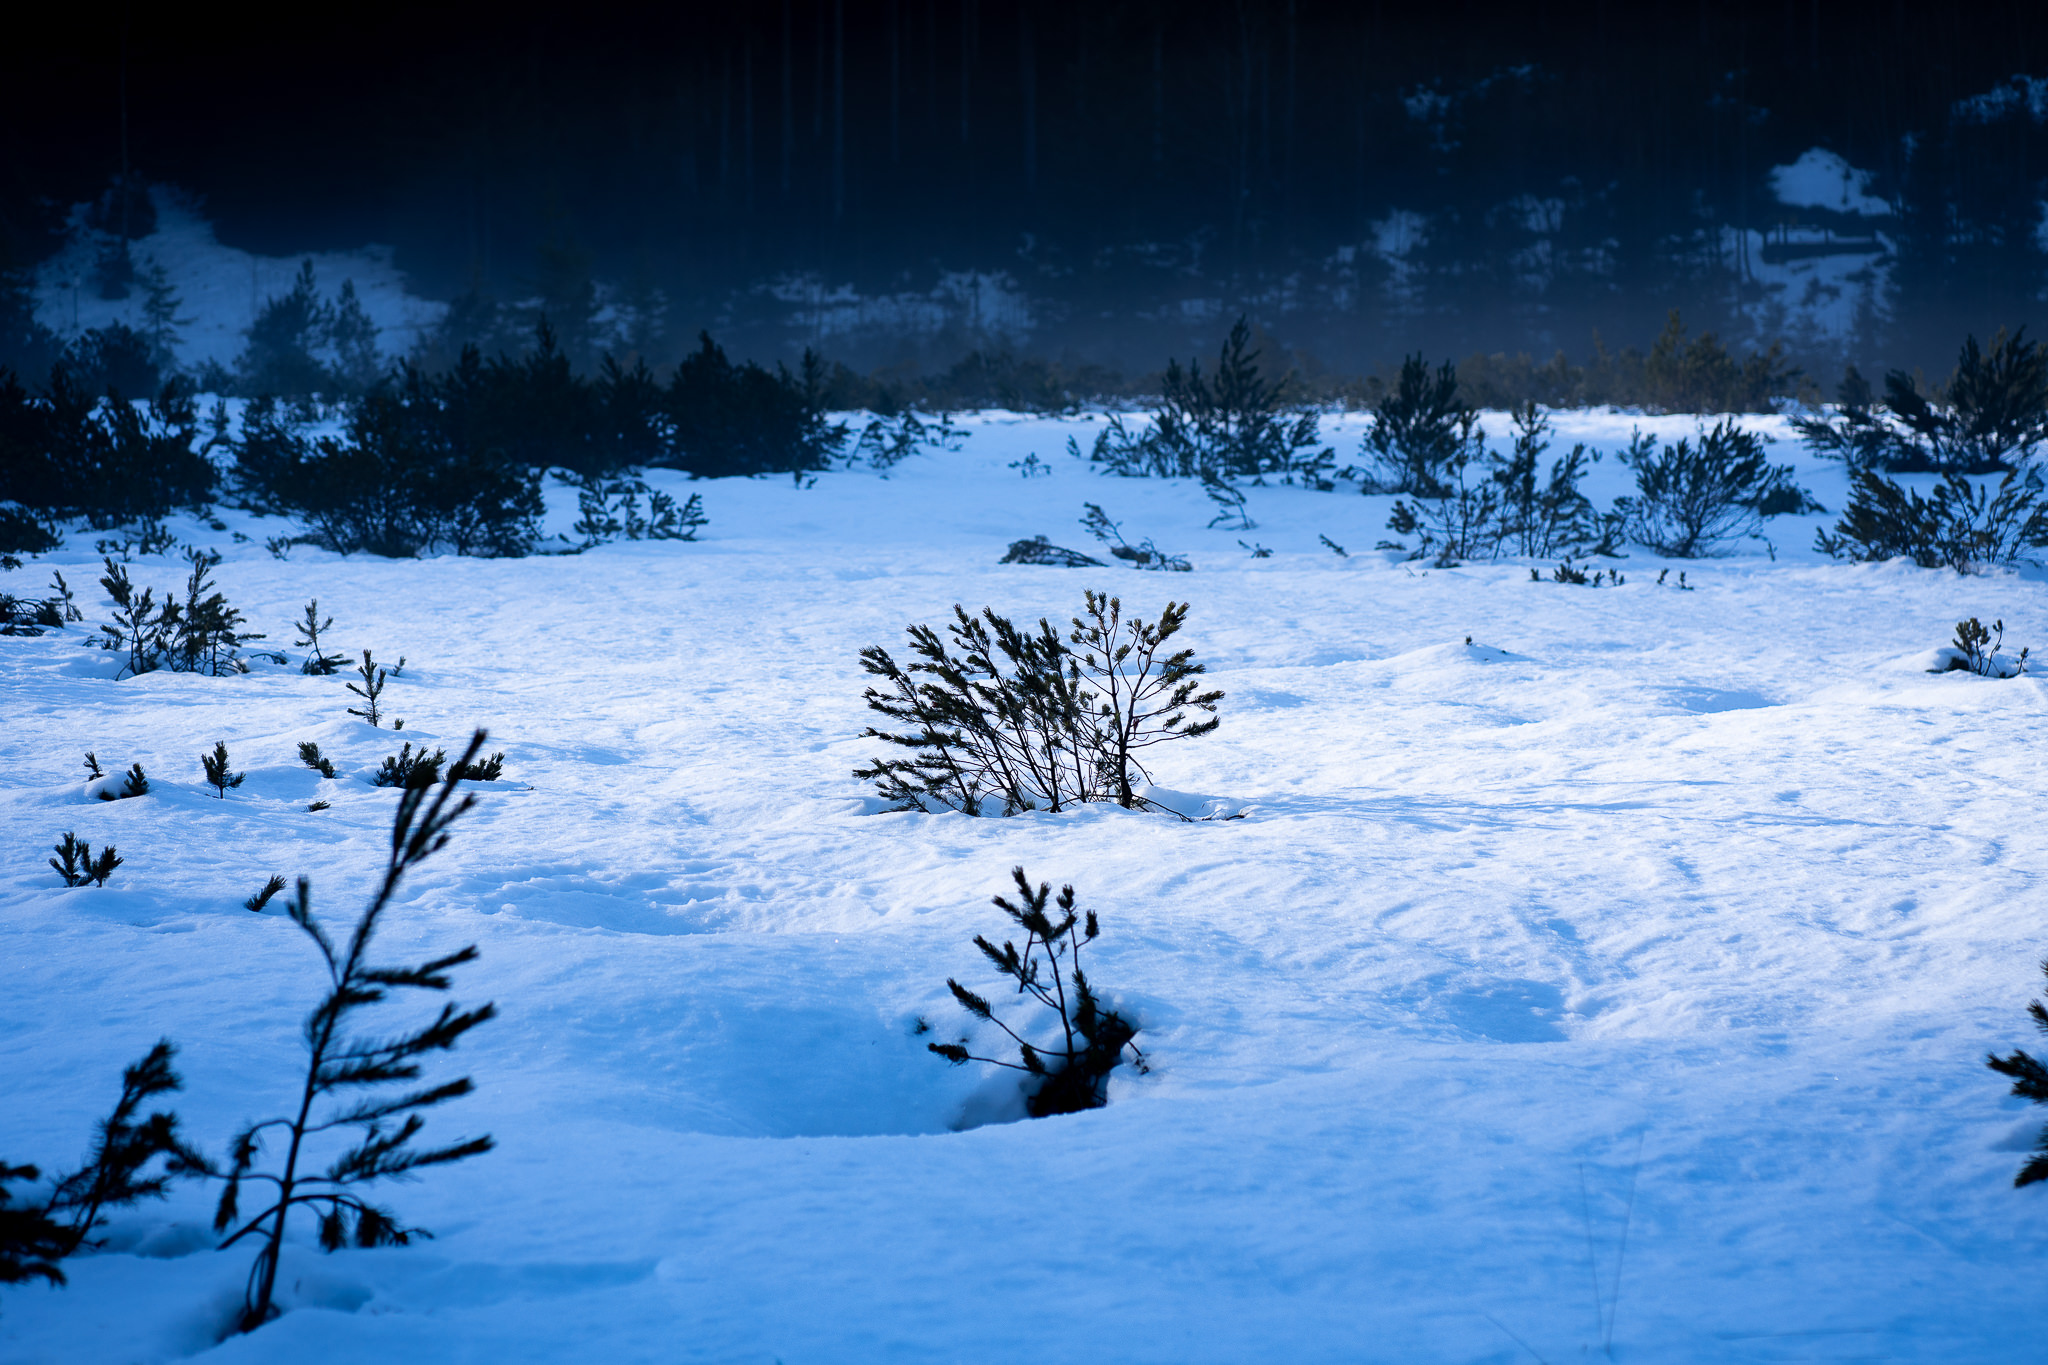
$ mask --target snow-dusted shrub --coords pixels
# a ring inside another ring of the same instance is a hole
[[[2039,1104],[2048,1104],[2048,1066],[2023,1050],[2016,1049],[2004,1058],[1994,1054],[1987,1058],[1987,1065],[1993,1070],[2012,1079],[2011,1095]],[[2022,1167],[2013,1182],[2017,1188],[2048,1179],[2048,1127],[2044,1127],[2038,1139],[2034,1153]],[[2038,1030],[2048,1034],[2048,1008],[2039,1000],[2029,1002],[2028,1013]],[[2043,962],[2043,970],[2048,973],[2048,962]]]
[[[110,783],[99,785],[104,776],[99,768],[95,755],[89,752],[86,757],[89,776],[88,791],[103,801],[137,798],[147,794],[150,789],[150,782],[141,764],[136,761],[122,777],[118,787]]]
[[[594,475],[577,478],[579,517],[573,528],[581,540],[581,550],[625,538],[631,540],[695,540],[698,529],[709,523],[704,515],[701,495],[691,494],[680,508],[670,495],[650,488],[642,478],[620,476],[609,478]]]
[[[922,419],[913,411],[906,409],[892,415],[878,416],[870,420],[856,440],[848,458],[851,464],[864,464],[881,472],[922,451],[957,451],[966,440],[966,433],[955,427],[944,413],[931,420]]]
[[[2025,338],[2023,326],[2010,334],[2001,327],[1986,350],[1970,335],[1960,350],[1957,366],[1932,397],[1922,394],[1912,375],[1894,369],[1886,375],[1882,403],[1874,401],[1867,383],[1851,368],[1843,382],[1835,415],[1799,419],[1795,424],[1815,453],[1844,460],[1854,473],[1877,469],[1893,472],[1993,473],[2019,468],[2048,437],[2048,346]]]
[[[106,558],[100,583],[116,607],[111,621],[101,627],[95,641],[102,648],[125,656],[118,676],[132,676],[161,669],[221,676],[248,671],[241,646],[264,635],[242,629],[246,618],[217,590],[209,574],[219,558],[197,550],[188,552],[189,571],[182,601],[169,593],[159,602],[149,587],[137,592],[125,566]]]
[[[1223,343],[1213,375],[1205,376],[1197,359],[1184,368],[1170,359],[1163,381],[1161,403],[1145,429],[1135,435],[1114,415],[1096,438],[1089,458],[1118,474],[1229,479],[1303,475],[1312,484],[1329,485],[1323,474],[1335,457],[1319,451],[1318,420],[1313,410],[1291,399],[1292,375],[1269,381],[1261,372],[1248,321],[1240,316]],[[1079,444],[1069,437],[1069,451],[1079,457]]]
[[[1027,1076],[1026,1110],[1033,1118],[1080,1112],[1105,1105],[1107,1080],[1128,1052],[1141,1075],[1147,1069],[1143,1054],[1133,1043],[1139,1027],[1119,1012],[1103,1008],[1080,963],[1082,948],[1101,932],[1095,911],[1078,914],[1073,886],[1063,886],[1050,914],[1051,886],[1043,882],[1034,890],[1021,865],[1011,872],[1019,895],[1015,903],[999,895],[992,899],[1027,935],[1023,951],[1007,939],[999,950],[986,936],[976,935],[975,944],[1004,978],[1055,1016],[1058,1035],[1035,1044],[997,1016],[988,1000],[949,977],[949,992],[970,1015],[1003,1031],[1017,1047],[1020,1060],[1014,1063],[969,1052],[970,1041],[927,1044],[930,1051],[959,1066],[972,1060],[1022,1072]]]
[[[376,1181],[408,1178],[424,1168],[461,1160],[492,1150],[488,1135],[425,1149],[414,1145],[424,1110],[471,1092],[469,1077],[415,1088],[427,1055],[452,1049],[468,1031],[495,1016],[493,1004],[464,1011],[446,1003],[432,1020],[405,1032],[355,1032],[357,1016],[402,989],[447,991],[451,969],[476,959],[475,945],[412,967],[373,966],[368,958],[382,916],[406,874],[446,844],[449,827],[473,802],[452,781],[433,790],[410,788],[401,796],[382,882],[344,945],[337,946],[311,912],[309,883],[302,877],[286,912],[314,944],[328,976],[326,993],[303,1024],[308,1064],[287,1116],[253,1123],[236,1136],[213,1226],[227,1235],[223,1249],[249,1236],[260,1242],[237,1329],[251,1332],[271,1318],[279,1257],[293,1210],[319,1210],[318,1236],[323,1249],[407,1244],[424,1230],[403,1227],[389,1211],[369,1203],[357,1190]],[[358,1134],[320,1173],[312,1173],[315,1154],[334,1135],[350,1128]],[[265,1186],[260,1211],[246,1217],[239,1206],[244,1185]],[[284,1151],[271,1169],[260,1168],[267,1133],[275,1133]],[[458,762],[474,761],[486,738],[479,730]],[[323,1100],[335,1107],[316,1113]]]
[[[1151,807],[1135,788],[1151,778],[1138,756],[1158,744],[1212,733],[1220,690],[1200,691],[1203,668],[1188,649],[1164,652],[1185,624],[1187,605],[1169,602],[1156,622],[1122,618],[1120,600],[1090,592],[1067,637],[1042,618],[1034,631],[986,609],[978,619],[956,604],[949,645],[931,626],[909,626],[913,662],[903,666],[879,645],[862,651],[863,668],[884,684],[866,689],[868,705],[905,729],[890,733],[870,727],[865,734],[911,751],[908,758],[878,758],[854,776],[872,781],[897,810],[953,810],[974,814],[1063,809],[1088,802],[1115,801],[1129,808]]]
[[[1855,475],[1849,504],[1833,532],[1816,531],[1816,546],[1830,556],[1858,561],[1878,561],[1904,556],[1924,568],[1948,567],[1962,575],[1991,566],[2036,562],[2028,552],[2048,546],[2048,492],[2037,469],[2007,472],[1993,488],[1988,480],[1978,484],[1952,468],[1926,497],[1868,469]]]
[[[387,755],[372,780],[376,786],[415,789],[427,787],[441,780],[442,767],[447,761],[446,749],[437,749],[430,756],[423,746],[416,754],[407,740],[398,755]]]
[[[0,591],[0,636],[40,636],[50,629],[61,629],[65,622],[62,605],[58,600],[21,598]]]
[[[212,753],[200,755],[205,781],[216,788],[218,798],[224,800],[227,790],[241,787],[246,777],[246,773],[231,772],[229,752],[224,741],[217,741]]]
[[[1616,517],[1599,515],[1578,487],[1590,461],[1583,443],[1550,465],[1546,478],[1539,478],[1552,429],[1546,416],[1532,404],[1515,411],[1513,453],[1505,459],[1485,449],[1483,430],[1473,425],[1460,445],[1434,470],[1435,496],[1416,495],[1396,501],[1387,528],[1417,540],[1411,558],[1431,558],[1443,566],[1474,559],[1495,560],[1507,555],[1542,558],[1588,552],[1611,554],[1619,531]]]
[[[73,832],[67,832],[53,849],[56,856],[47,861],[59,875],[68,889],[90,884],[104,887],[108,878],[124,861],[112,845],[105,846],[98,855],[93,855],[90,842],[78,840]]]
[[[1635,473],[1636,492],[1615,504],[1627,537],[1662,555],[1675,558],[1708,557],[1728,540],[1758,537],[1768,516],[1823,510],[1794,481],[1792,467],[1769,465],[1761,439],[1728,418],[1697,433],[1697,444],[1687,438],[1660,448],[1654,438],[1638,433],[1620,457]]]
[[[2023,647],[2017,656],[2002,656],[2003,619],[1999,619],[1988,628],[1977,618],[1971,617],[1957,623],[1952,644],[1938,651],[1938,665],[1931,672],[1965,671],[1981,677],[2000,678],[2016,677],[2027,671],[2030,647]]]
[[[318,773],[325,779],[334,779],[338,775],[331,759],[323,755],[316,741],[301,741],[298,745],[298,754],[302,765]]]
[[[1084,515],[1080,522],[1097,540],[1103,543],[1113,558],[1122,560],[1141,570],[1188,572],[1193,568],[1185,556],[1170,554],[1159,549],[1149,537],[1136,545],[1130,544],[1121,533],[1121,523],[1111,520],[1100,505],[1084,502]]]
[[[36,1277],[61,1286],[66,1280],[57,1262],[86,1246],[112,1210],[164,1195],[174,1179],[207,1173],[209,1163],[180,1137],[177,1114],[160,1110],[141,1117],[144,1102],[183,1088],[174,1066],[175,1046],[164,1038],[142,1060],[124,1069],[122,1091],[111,1114],[98,1122],[85,1166],[54,1178],[41,1204],[14,1204],[4,1187],[9,1181],[40,1181],[38,1167],[0,1165],[0,1283],[18,1283]]]
[[[1403,493],[1431,499],[1446,497],[1454,465],[1462,459],[1469,460],[1475,443],[1475,413],[1459,398],[1456,368],[1445,360],[1433,375],[1420,353],[1405,357],[1396,384],[1374,404],[1360,453],[1365,465],[1364,491]]]

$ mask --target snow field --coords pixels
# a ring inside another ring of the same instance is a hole
[[[500,1150],[382,1194],[438,1238],[411,1249],[319,1255],[304,1222],[283,1271],[284,1318],[219,1346],[252,1252],[210,1250],[208,1188],[124,1214],[106,1251],[66,1262],[70,1288],[0,1293],[0,1358],[27,1362],[168,1360],[1353,1361],[1712,1361],[2023,1359],[2048,1322],[2033,1282],[2048,1236],[2010,1180],[2037,1126],[1981,1058],[2029,1039],[2022,1009],[2039,982],[2043,683],[1922,672],[1959,616],[2003,617],[2014,645],[2048,640],[2038,575],[1974,578],[1814,558],[1810,517],[1773,523],[1776,561],[1759,554],[1682,565],[1697,592],[1653,585],[1660,563],[1636,552],[1618,589],[1532,583],[1522,563],[1432,570],[1377,553],[1388,499],[1252,488],[1253,532],[1213,531],[1199,485],[1100,478],[1058,452],[1092,424],[983,414],[966,449],[873,473],[697,484],[712,520],[701,544],[618,544],[564,559],[385,561],[260,548],[281,524],[223,511],[245,545],[186,520],[180,538],[224,551],[218,584],[280,646],[308,596],[335,618],[331,646],[409,662],[385,694],[400,734],[349,718],[342,682],[258,663],[247,677],[112,679],[112,656],[78,649],[79,630],[0,646],[0,1157],[75,1162],[127,1063],[163,1033],[180,1042],[189,1134],[216,1152],[239,1122],[286,1106],[317,981],[313,950],[281,915],[239,908],[271,872],[310,875],[318,914],[350,923],[380,867],[396,795],[366,777],[402,740],[454,748],[485,723],[507,771],[402,894],[381,941],[393,961],[480,944],[452,997],[502,1011],[433,1074],[472,1074],[479,1090],[430,1117],[428,1139],[493,1132]],[[1150,618],[1169,596],[1193,602],[1187,638],[1226,693],[1219,734],[1153,751],[1165,787],[1245,818],[1187,823],[1105,807],[1003,820],[881,812],[849,771],[873,754],[857,652],[962,604],[1064,622],[1092,585]],[[944,978],[990,988],[971,939],[1006,923],[988,903],[1017,862],[1102,914],[1090,976],[1141,1023],[1152,1074],[1117,1073],[1105,1111],[1001,1124],[1010,1082],[930,1057],[915,1022],[962,1033]],[[1189,576],[997,565],[1006,543],[1035,533],[1083,550],[1083,500],[1197,564]],[[62,890],[42,860],[67,828],[127,858],[106,889]],[[141,760],[154,789],[139,801],[89,802],[78,760],[92,748],[110,772]],[[1616,449],[1634,423],[1683,435],[1690,420],[1561,414],[1560,439]],[[59,566],[97,620],[94,555],[68,549],[8,577],[27,594]],[[219,738],[249,781],[218,802],[197,760]],[[316,739],[344,774],[330,783],[296,764],[297,741]],[[1840,474],[1802,464],[1802,482],[1839,511]],[[1610,456],[1588,489],[1603,506],[1627,481]],[[1056,472],[1025,481],[1007,466],[1031,450]],[[166,559],[137,563],[138,584],[179,579]]]

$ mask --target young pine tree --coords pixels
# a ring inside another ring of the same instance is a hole
[[[226,791],[241,786],[246,778],[246,773],[231,772],[229,753],[224,741],[217,741],[212,753],[200,755],[206,782],[216,788],[218,798],[224,800]]]
[[[1139,757],[1143,750],[1171,740],[1201,737],[1219,728],[1214,705],[1225,696],[1219,689],[1201,690],[1205,666],[1194,661],[1193,649],[1183,649],[1161,658],[1161,653],[1184,626],[1189,604],[1168,602],[1155,623],[1121,618],[1121,600],[1088,590],[1084,616],[1074,618],[1071,639],[1081,657],[1081,675],[1093,690],[1098,729],[1095,741],[1105,775],[1113,785],[1117,803],[1130,810],[1145,804],[1135,793],[1134,780],[1151,780]]]
[[[106,845],[97,856],[93,855],[89,842],[78,840],[73,832],[67,832],[53,849],[57,856],[48,860],[50,865],[62,877],[67,888],[81,887],[89,884],[104,887],[108,878],[124,862],[112,845]]]
[[[450,827],[473,803],[453,779],[434,788],[407,788],[400,799],[383,880],[344,946],[335,943],[311,911],[309,882],[302,877],[286,911],[317,948],[328,977],[326,993],[303,1024],[308,1065],[291,1115],[252,1124],[236,1137],[214,1227],[228,1233],[223,1248],[251,1236],[261,1245],[250,1275],[238,1330],[250,1332],[272,1317],[279,1261],[290,1216],[296,1208],[317,1212],[322,1247],[405,1245],[425,1230],[401,1226],[390,1212],[366,1201],[360,1187],[488,1152],[495,1144],[487,1135],[429,1148],[414,1146],[425,1110],[471,1092],[469,1077],[416,1087],[427,1055],[452,1049],[468,1031],[495,1016],[493,1004],[465,1011],[444,1003],[434,1019],[409,1031],[361,1033],[358,1015],[401,990],[447,991],[450,970],[477,958],[475,945],[413,967],[373,966],[368,957],[381,919],[406,874],[445,845]],[[316,1174],[309,1167],[324,1136],[353,1128],[357,1137]],[[244,1185],[266,1186],[265,1207],[246,1217],[239,1206]],[[267,1133],[285,1149],[271,1169],[259,1169]],[[475,762],[487,736],[478,730],[457,764]]]
[[[303,620],[295,624],[300,637],[295,642],[295,647],[310,651],[301,668],[302,674],[318,676],[333,675],[347,660],[345,655],[327,653],[321,644],[320,635],[331,627],[334,621],[331,616],[323,620],[319,616],[317,598],[306,603]]]
[[[110,1116],[99,1121],[86,1164],[57,1180],[44,1212],[64,1228],[63,1254],[69,1255],[83,1245],[105,1223],[108,1210],[163,1196],[178,1177],[210,1173],[210,1163],[180,1137],[178,1115],[160,1110],[141,1117],[141,1106],[158,1096],[178,1092],[184,1085],[173,1066],[177,1047],[168,1039],[160,1039],[143,1059],[124,1069],[122,1091]]]
[[[363,709],[349,707],[347,713],[364,719],[375,728],[380,725],[381,713],[379,700],[388,676],[388,671],[374,664],[372,651],[365,649],[362,654],[362,660],[357,670],[361,683],[350,682],[345,684],[348,690],[363,700]]]
[[[2012,1079],[2011,1095],[2039,1104],[2048,1104],[2048,1066],[2023,1050],[2015,1049],[2010,1055],[2002,1057],[1994,1054],[1986,1059],[1989,1068]],[[2035,1151],[2015,1177],[2015,1187],[2022,1187],[2048,1179],[2048,1128],[2044,1128],[2038,1139]],[[2037,1029],[2048,1035],[2048,1010],[2039,999],[2029,1003],[2028,1012]],[[2048,974],[2048,962],[2043,962],[2043,971]]]
[[[1103,1009],[1080,964],[1081,948],[1100,934],[1096,913],[1076,914],[1074,888],[1064,885],[1056,903],[1057,923],[1048,911],[1050,884],[1032,887],[1021,865],[1012,869],[1020,904],[996,895],[992,901],[1028,934],[1022,953],[1011,940],[1000,949],[978,934],[974,943],[1003,976],[1015,982],[1017,994],[1028,995],[1057,1016],[1060,1034],[1053,1043],[1035,1045],[996,1016],[989,1001],[949,977],[947,984],[956,1001],[974,1017],[999,1027],[1019,1047],[1019,1063],[972,1055],[965,1044],[931,1043],[927,1049],[958,1066],[975,1060],[1019,1071],[1039,1080],[1025,1101],[1031,1117],[1080,1112],[1105,1105],[1107,1080],[1129,1050],[1141,1074],[1147,1069],[1142,1052],[1132,1043],[1139,1028],[1116,1011]]]

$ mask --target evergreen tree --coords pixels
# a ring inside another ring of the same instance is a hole
[[[225,741],[217,741],[212,754],[202,754],[201,759],[206,782],[216,788],[218,798],[224,800],[226,791],[241,786],[246,777],[246,773],[231,772],[229,754]]]
[[[317,948],[328,977],[326,993],[304,1023],[308,1066],[291,1116],[251,1124],[236,1137],[214,1228],[229,1233],[222,1247],[252,1236],[260,1243],[238,1328],[250,1332],[274,1316],[273,1297],[289,1216],[298,1207],[318,1211],[321,1247],[406,1245],[425,1230],[402,1226],[389,1211],[367,1202],[359,1188],[488,1152],[495,1145],[488,1135],[425,1149],[415,1146],[423,1111],[472,1092],[469,1077],[414,1088],[429,1054],[452,1049],[469,1030],[495,1017],[493,1004],[465,1011],[445,1003],[432,1021],[402,1033],[359,1033],[358,1013],[382,1003],[398,990],[447,991],[452,969],[477,958],[475,945],[413,967],[375,967],[367,960],[382,917],[405,876],[446,844],[449,828],[474,802],[452,780],[435,788],[409,787],[400,798],[382,882],[344,945],[337,946],[310,910],[310,883],[302,877],[286,912]],[[359,1135],[317,1175],[307,1169],[322,1135],[351,1128]],[[251,1216],[239,1208],[243,1186],[251,1182],[269,1187],[268,1202]],[[284,1143],[282,1159],[269,1170],[259,1168],[267,1132]],[[478,730],[457,763],[475,762],[487,736]]]
[[[927,1044],[929,1050],[958,1066],[975,1060],[1025,1073],[1034,1080],[1026,1097],[1027,1112],[1034,1117],[1080,1112],[1105,1105],[1107,1080],[1128,1051],[1141,1074],[1147,1070],[1144,1055],[1133,1042],[1139,1028],[1116,1011],[1103,1009],[1081,965],[1082,948],[1100,935],[1096,912],[1077,914],[1074,887],[1064,885],[1054,906],[1059,919],[1047,911],[1052,889],[1044,882],[1034,890],[1021,865],[1011,871],[1019,896],[1015,903],[999,895],[992,899],[1027,935],[1022,952],[1009,939],[999,948],[979,934],[974,943],[1002,976],[1015,983],[1016,993],[1029,996],[1058,1017],[1059,1038],[1036,1045],[997,1016],[988,1000],[949,977],[946,985],[958,1003],[974,1018],[995,1025],[1016,1044],[1021,1061],[1014,1063],[970,1053],[967,1041]]]
[[[177,1114],[162,1110],[140,1117],[141,1105],[155,1097],[180,1091],[184,1086],[173,1065],[177,1048],[168,1038],[159,1040],[144,1058],[124,1069],[121,1093],[110,1116],[99,1121],[85,1166],[57,1179],[45,1212],[64,1226],[63,1255],[77,1251],[106,1220],[107,1210],[165,1196],[176,1178],[209,1173],[211,1164],[181,1138]]]
[[[247,345],[236,363],[239,384],[245,394],[303,397],[333,389],[334,377],[315,353],[329,338],[334,318],[333,308],[319,294],[311,260],[304,261],[289,291],[268,299],[249,329]]]
[[[332,371],[338,390],[349,393],[366,393],[379,379],[383,366],[376,342],[378,329],[359,299],[352,280],[344,280],[328,320],[327,340],[334,357]]]
[[[295,625],[300,637],[295,642],[295,647],[309,650],[301,668],[303,675],[326,676],[336,673],[347,660],[345,655],[326,653],[321,644],[319,636],[333,625],[331,616],[323,620],[319,616],[317,598],[306,603],[303,619]]]
[[[160,372],[168,372],[177,368],[176,351],[180,339],[179,329],[192,323],[193,318],[178,316],[183,301],[175,291],[163,266],[153,258],[141,273],[144,298],[142,310],[144,321],[143,334],[150,348],[150,359]]]

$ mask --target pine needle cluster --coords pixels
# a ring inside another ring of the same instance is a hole
[[[995,1025],[1018,1047],[1018,1063],[972,1054],[968,1042],[927,1044],[929,1050],[958,1066],[974,1061],[1023,1072],[1029,1077],[1026,1110],[1033,1117],[1080,1112],[1105,1105],[1108,1078],[1129,1052],[1140,1074],[1147,1070],[1143,1053],[1133,1043],[1139,1028],[1117,1011],[1104,1009],[1081,965],[1082,949],[1100,935],[1096,912],[1077,913],[1074,887],[1065,885],[1054,902],[1048,882],[1034,888],[1021,865],[1011,870],[1019,898],[1014,902],[999,895],[992,899],[1027,936],[1022,951],[1009,939],[999,948],[984,936],[976,935],[975,945],[1002,976],[1058,1018],[1058,1037],[1051,1042],[1035,1044],[996,1015],[990,1001],[949,977],[947,985],[955,1000],[975,1019]]]
[[[2039,1104],[2048,1104],[2048,1065],[2023,1050],[2016,1049],[2007,1056],[1990,1055],[1986,1064],[1992,1070],[2012,1079],[2011,1095]],[[2048,1127],[2043,1127],[2034,1152],[2015,1177],[2015,1187],[2022,1187],[2048,1179]],[[2039,999],[2029,1002],[2028,1013],[2040,1033],[2048,1034],[2048,1010]],[[2048,961],[2043,961],[2042,970],[2048,974]]]
[[[874,783],[896,809],[1010,814],[1027,810],[1058,811],[1089,802],[1114,801],[1128,808],[1162,808],[1137,793],[1151,777],[1140,756],[1160,743],[1210,734],[1220,723],[1213,713],[1223,693],[1202,688],[1203,667],[1186,648],[1168,652],[1168,645],[1186,624],[1187,604],[1169,602],[1155,623],[1122,616],[1120,599],[1089,591],[1084,612],[1065,636],[1042,617],[1035,628],[1022,628],[989,608],[976,618],[957,605],[945,638],[929,625],[909,626],[911,661],[903,665],[879,645],[862,651],[863,669],[879,682],[866,690],[867,704],[901,728],[864,732],[911,754],[877,759],[853,775]]]

